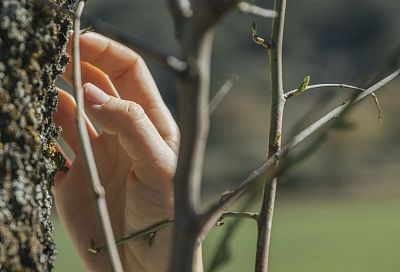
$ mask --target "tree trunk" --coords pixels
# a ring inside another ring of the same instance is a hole
[[[55,87],[55,79],[63,70],[67,62],[67,58],[63,51],[70,26],[70,21],[65,14],[55,10],[37,0],[0,0],[0,7],[0,271],[51,271],[54,265],[55,249],[52,237],[53,226],[50,217],[53,200],[50,188],[57,170],[65,171],[64,160],[55,147],[61,129],[53,125],[52,114],[57,106],[57,93]],[[59,4],[63,4],[67,9],[71,0],[54,0]]]

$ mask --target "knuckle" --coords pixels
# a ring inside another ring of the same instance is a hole
[[[137,103],[130,101],[126,101],[126,103],[125,110],[127,114],[135,116],[142,116],[144,115],[144,111],[142,107]]]
[[[142,109],[141,105],[132,101],[121,100],[122,105],[121,110],[122,108],[123,113],[128,119],[129,121],[133,121],[136,123],[140,122],[144,120],[146,115],[143,108]]]

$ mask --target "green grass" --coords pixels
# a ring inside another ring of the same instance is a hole
[[[400,242],[400,221],[399,200],[380,200],[370,201],[365,200],[322,201],[290,201],[290,203],[278,203],[276,209],[271,246],[270,267],[270,272],[299,272],[303,271],[312,272],[339,272],[400,271],[400,260],[399,256]],[[255,234],[255,223],[245,221],[240,227],[231,244],[232,248],[232,257],[230,263],[221,268],[218,272],[228,271],[232,272],[253,271],[256,239]],[[211,256],[215,250],[215,245],[223,231],[223,227],[215,229],[208,238],[205,244],[205,263],[207,267]]]
[[[273,230],[270,263],[270,272],[367,272],[371,271],[396,272],[400,271],[400,260],[399,256],[400,244],[400,208],[400,200],[387,199],[328,200],[321,200],[278,201],[276,209]],[[245,272],[253,270],[256,238],[255,223],[247,221],[243,221],[232,241],[232,258],[228,264],[220,268],[217,272]],[[56,222],[55,235],[59,253],[56,265],[56,272],[83,271],[82,266],[73,251],[70,242],[58,223]],[[204,246],[205,266],[209,264],[210,258],[216,250],[215,245],[224,230],[223,226],[214,229],[207,239]]]

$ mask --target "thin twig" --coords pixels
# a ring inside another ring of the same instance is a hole
[[[159,230],[164,228],[170,225],[175,222],[175,218],[170,218],[172,219],[167,219],[156,223],[146,228],[133,233],[118,240],[116,240],[116,245],[118,246],[128,242],[136,240],[147,237],[152,234],[154,234]],[[216,225],[221,227],[223,219],[230,218],[240,218],[257,220],[258,213],[242,212],[226,212],[221,215],[219,220]],[[93,253],[98,253],[102,252],[107,248],[104,246],[96,247],[93,243],[88,250]]]
[[[116,246],[113,232],[107,208],[105,193],[104,189],[100,182],[87,130],[84,109],[84,97],[81,79],[79,42],[80,28],[80,20],[85,4],[85,0],[80,0],[75,15],[74,23],[73,44],[73,87],[74,93],[77,103],[77,125],[81,149],[83,154],[88,181],[95,199],[98,217],[101,225],[103,237],[105,240],[107,247],[107,254],[112,271],[123,271],[119,255]]]
[[[355,99],[346,102],[334,109],[312,124],[303,130],[294,137],[277,152],[268,159],[260,166],[248,175],[235,190],[231,191],[209,208],[202,218],[202,226],[199,238],[201,242],[210,230],[217,222],[223,212],[244,192],[254,184],[259,181],[263,181],[274,176],[278,172],[273,167],[275,163],[278,159],[282,159],[291,154],[292,150],[311,136],[322,127],[339,116],[342,112],[361,101],[371,94],[375,92],[393,80],[400,75],[400,69],[398,69],[385,78],[381,80],[356,97]]]
[[[303,93],[311,89],[324,88],[329,88],[327,87],[336,88],[341,88],[357,90],[362,92],[367,91],[363,88],[357,87],[345,84],[317,84],[313,85],[310,85],[308,86],[303,90],[300,92]],[[285,93],[285,99],[287,99],[297,95],[300,94],[298,90],[299,89],[294,89],[290,91]]]
[[[133,233],[116,241],[117,246],[127,242],[147,237],[148,236],[155,233],[159,230],[166,227],[174,222],[174,219],[167,219],[162,221],[148,227],[142,230]],[[94,247],[92,246],[89,250],[90,252],[95,253],[99,253],[103,251],[106,247],[103,246],[99,247]]]
[[[278,16],[278,13],[274,10],[265,9],[255,5],[245,2],[241,2],[237,4],[237,9],[241,12],[246,14],[250,14],[266,18],[274,18]]]
[[[350,89],[360,91],[365,93],[366,89],[345,84],[316,84],[314,85],[310,85],[300,92],[299,89],[294,89],[290,91],[285,93],[285,99],[287,99],[305,92],[308,90],[312,89],[325,88],[335,88]],[[382,109],[379,101],[377,97],[374,93],[369,94],[371,95],[377,107],[378,113],[378,118],[380,124],[381,122],[381,115]]]
[[[357,85],[362,86],[368,86],[374,82],[378,80],[398,67],[400,63],[400,44],[399,44],[385,56],[383,63],[377,66],[371,71],[359,79]],[[288,133],[293,135],[299,131],[301,127],[310,122],[312,116],[315,116],[315,113],[324,108],[330,100],[332,96],[328,94],[316,100],[307,112],[305,113],[291,130],[294,133]]]
[[[209,105],[209,112],[211,116],[222,101],[227,94],[228,94],[235,83],[238,79],[238,75],[237,74],[233,74],[229,79],[225,81],[225,82],[222,86],[213,97],[210,102]]]
[[[222,214],[219,221],[223,221],[226,218],[237,218],[248,219],[257,220],[258,216],[258,213],[250,212],[226,212]]]
[[[270,76],[271,107],[268,157],[279,151],[281,146],[283,119],[283,115],[285,102],[283,84],[282,58],[283,42],[283,35],[285,19],[286,0],[275,0],[274,9],[279,15],[273,19],[271,39],[275,45],[269,50]],[[257,238],[256,255],[255,272],[264,272],[268,271],[268,266],[270,243],[274,208],[278,178],[274,177],[271,182],[267,179],[264,186],[264,191],[261,209],[257,222],[257,227],[258,233]],[[274,167],[278,168],[278,161],[276,161]]]

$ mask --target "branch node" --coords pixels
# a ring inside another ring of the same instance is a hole
[[[154,240],[155,234],[156,236],[157,231],[154,231],[147,234],[147,235],[143,237],[143,240],[147,241],[149,246],[152,246]]]
[[[103,186],[101,185],[97,186],[95,186],[94,190],[96,197],[100,198],[104,198],[105,196],[105,191]]]
[[[226,191],[221,195],[220,199],[220,203],[225,203],[226,199],[230,197],[234,192],[233,190],[228,190],[230,191]]]
[[[271,39],[268,43],[264,38],[263,38],[258,35],[257,32],[257,26],[255,22],[253,22],[252,25],[252,38],[253,42],[264,47],[264,48],[268,50],[273,49],[273,44]]]

